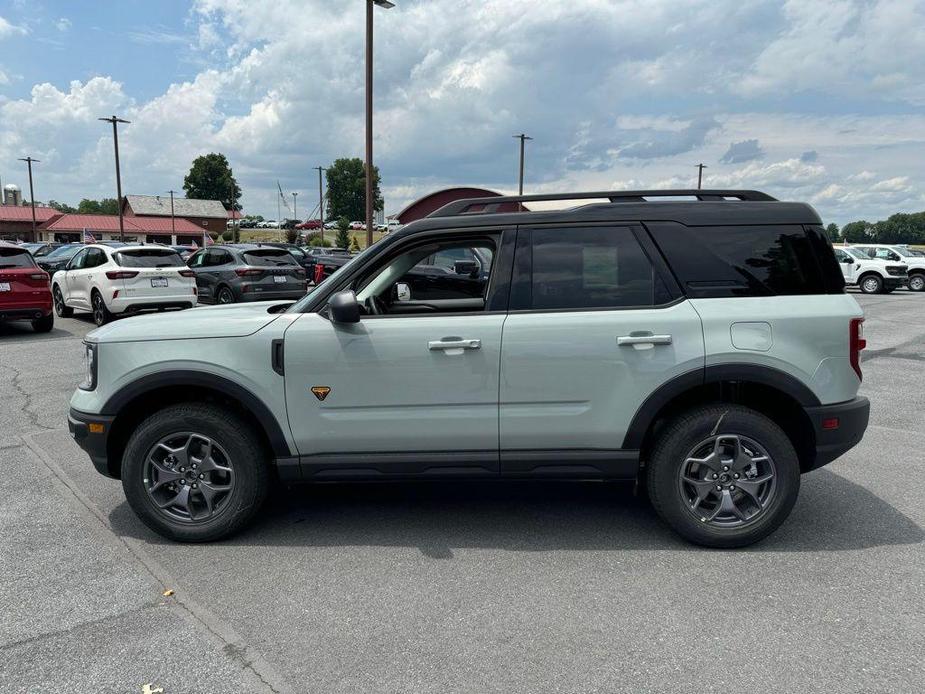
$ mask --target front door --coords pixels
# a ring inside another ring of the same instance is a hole
[[[301,315],[287,330],[284,343],[287,410],[305,476],[321,478],[336,476],[375,476],[393,474],[496,474],[498,469],[498,399],[501,338],[505,312],[487,310],[493,286],[492,269],[487,267],[483,282],[473,281],[466,296],[432,300],[408,296],[407,282],[439,248],[430,245],[398,252],[351,284],[364,310],[359,323],[335,324],[322,312]],[[497,237],[485,237],[467,242],[493,256]],[[458,290],[458,277],[446,271],[448,285]],[[399,299],[398,284],[404,285]]]
[[[510,313],[503,330],[500,402],[501,472],[516,474],[574,474],[575,469],[586,469],[589,475],[635,475],[635,453],[623,450],[623,442],[633,417],[648,396],[673,377],[704,368],[704,344],[700,318],[688,301],[681,301],[671,289],[671,282],[649,258],[651,243],[641,228],[629,226],[594,226],[519,230]]]

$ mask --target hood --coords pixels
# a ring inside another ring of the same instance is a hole
[[[87,334],[87,341],[104,343],[182,339],[241,337],[255,333],[276,319],[290,302],[268,301],[243,304],[232,304],[200,307],[179,311],[138,315],[119,319]]]

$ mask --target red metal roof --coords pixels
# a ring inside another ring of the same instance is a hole
[[[32,210],[31,206],[24,206],[2,205],[0,208],[0,221],[7,222],[31,222],[32,218]],[[45,222],[57,215],[62,213],[50,207],[36,206],[35,210],[36,222],[41,223]]]
[[[65,214],[43,226],[45,230],[57,232],[80,232],[85,229],[92,231],[115,232],[119,231],[119,219],[117,215],[75,214]],[[152,217],[124,217],[124,227],[126,232],[137,233],[170,233],[172,229],[170,218]],[[176,232],[184,234],[203,234],[205,230],[186,219],[178,217],[174,219]]]

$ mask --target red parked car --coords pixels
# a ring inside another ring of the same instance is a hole
[[[53,304],[49,275],[38,267],[28,249],[6,242],[0,241],[0,322],[19,320],[29,320],[36,332],[50,332],[54,323]]]
[[[321,221],[318,219],[311,219],[296,225],[295,226],[296,229],[305,230],[313,230],[320,229],[322,225]]]

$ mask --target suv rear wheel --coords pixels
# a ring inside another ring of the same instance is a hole
[[[749,545],[765,537],[778,528],[790,513],[798,495],[800,480],[799,462],[793,446],[786,434],[772,421],[758,412],[736,405],[716,405],[692,410],[678,417],[665,428],[653,449],[648,468],[648,490],[654,508],[673,529],[690,541],[704,546],[725,548]]]
[[[102,326],[112,320],[112,315],[106,306],[102,296],[97,290],[93,290],[91,301],[92,309],[92,315],[94,322],[97,326]]]
[[[59,286],[55,285],[53,292],[53,298],[55,310],[58,316],[64,318],[70,318],[73,314],[73,309],[67,306],[65,303]]]
[[[248,423],[227,409],[207,404],[187,403],[169,407],[152,415],[138,426],[129,441],[123,456],[122,481],[126,496],[133,509],[149,528],[169,539],[196,542],[216,540],[231,535],[248,523],[259,509],[266,495],[268,486],[268,461],[256,434]]]

